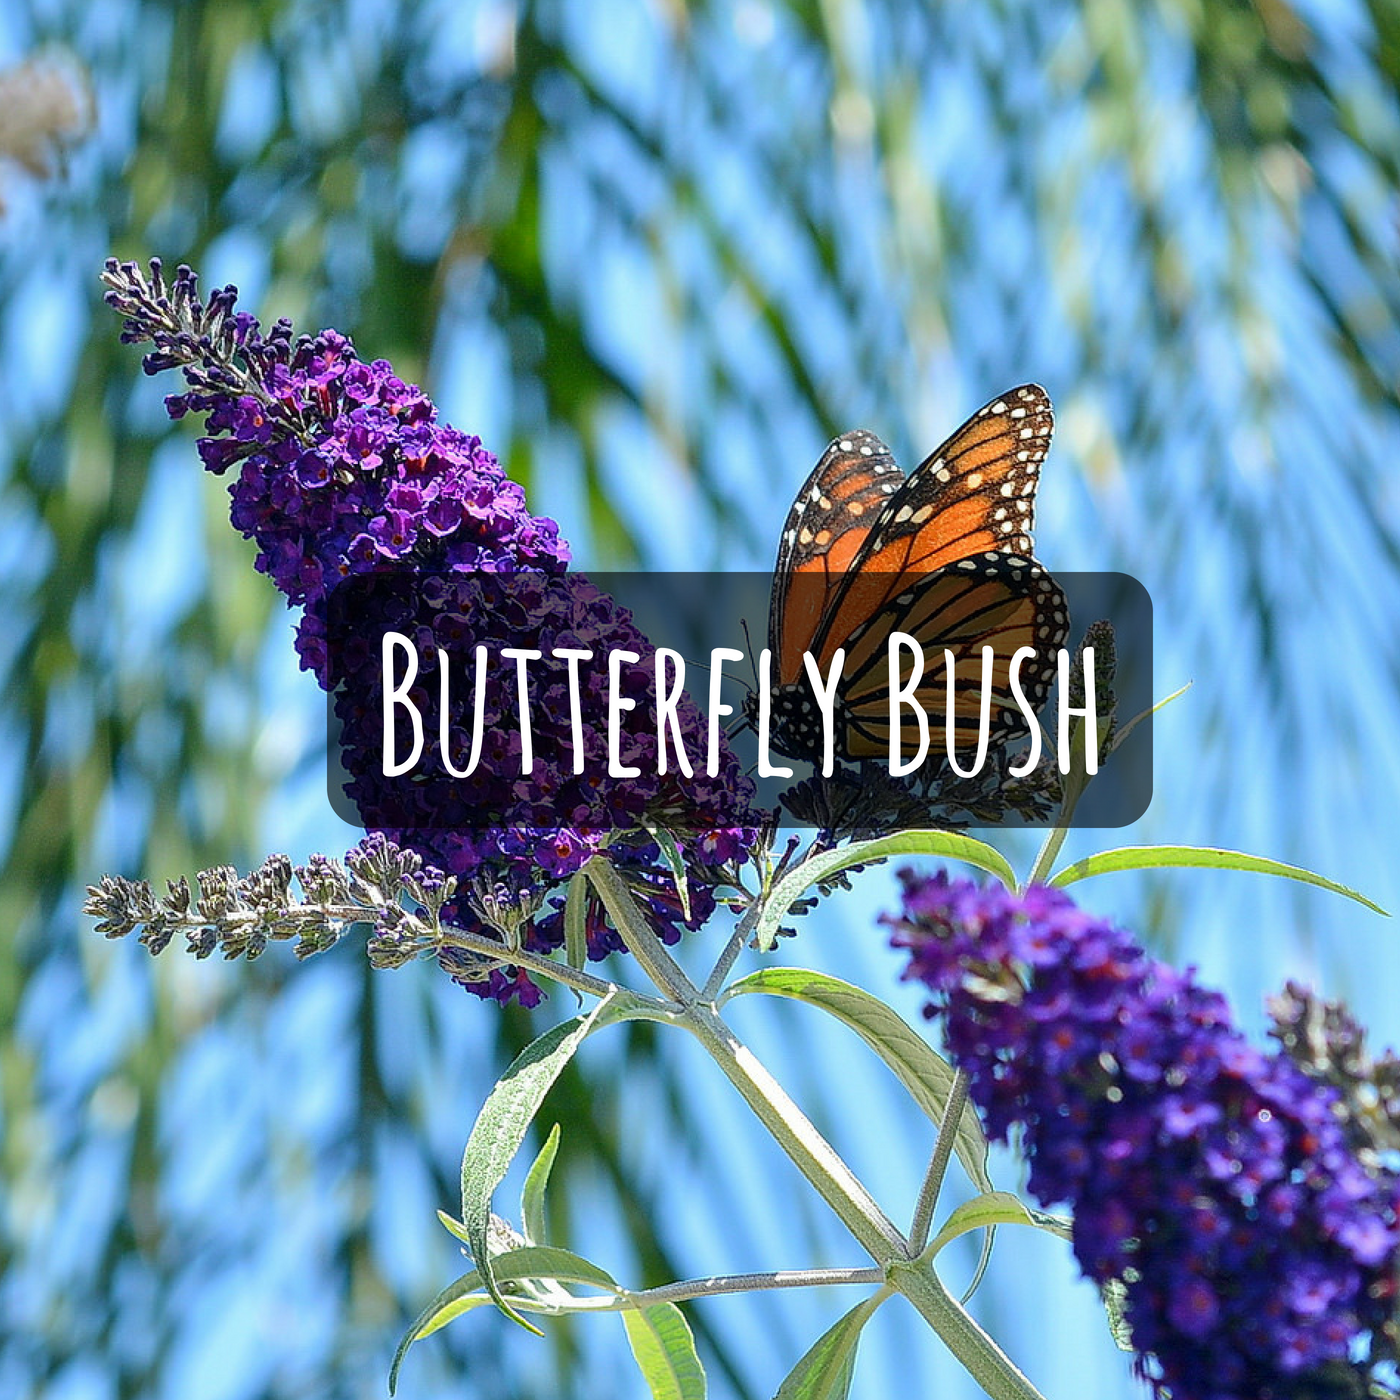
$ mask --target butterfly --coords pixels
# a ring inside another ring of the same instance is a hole
[[[823,729],[804,668],[803,653],[810,652],[826,678],[837,650],[845,648],[835,714],[834,753],[849,761],[888,756],[890,731],[889,635],[896,630],[913,636],[923,647],[927,667],[914,695],[929,717],[933,752],[943,751],[947,704],[944,647],[955,656],[954,750],[976,749],[979,740],[983,645],[994,647],[990,740],[1001,743],[1026,731],[1008,681],[1012,657],[1020,646],[1035,647],[1035,657],[1021,665],[1018,680],[1028,703],[1039,710],[1056,675],[1056,652],[1068,635],[1068,610],[1062,589],[1033,555],[1034,497],[1053,431],[1053,408],[1044,388],[1027,383],[990,400],[905,478],[887,446],[873,433],[857,429],[832,440],[791,506],[781,536],[770,601],[768,643],[773,659],[771,748],[787,757],[822,762]],[[911,715],[905,714],[900,736],[906,755],[918,740]]]

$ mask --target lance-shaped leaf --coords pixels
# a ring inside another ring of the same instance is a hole
[[[951,1240],[971,1231],[1003,1224],[1030,1226],[1046,1231],[1066,1240],[1072,1239],[1072,1223],[1069,1219],[1039,1211],[1029,1206],[1013,1193],[1001,1191],[985,1192],[956,1208],[928,1245],[924,1255],[932,1259]]]
[[[1003,856],[991,846],[960,833],[935,830],[915,830],[846,845],[804,861],[777,882],[771,891],[755,927],[755,938],[761,951],[770,951],[776,941],[779,928],[794,903],[811,887],[830,878],[851,867],[900,855],[928,855],[959,860],[993,874],[1011,889],[1016,887],[1015,873]]]
[[[706,1400],[706,1377],[690,1329],[680,1309],[674,1303],[664,1302],[641,1308],[628,1308],[621,1313],[627,1337],[638,1366],[649,1387],[652,1400]]]
[[[1091,876],[1127,870],[1166,868],[1211,868],[1270,874],[1313,885],[1350,898],[1387,917],[1387,911],[1357,891],[1306,869],[1268,858],[1227,849],[1179,845],[1158,845],[1117,848],[1091,855],[1060,870],[1048,882],[1053,886],[1062,887]]]
[[[587,905],[589,893],[586,877],[580,872],[576,872],[569,880],[564,912],[565,950],[568,965],[576,969],[582,969],[587,961]]]
[[[493,1258],[493,1275],[499,1287],[521,1286],[518,1305],[547,1313],[568,1312],[571,1305],[582,1306],[585,1300],[576,1299],[559,1285],[570,1283],[589,1285],[614,1293],[622,1291],[606,1271],[570,1251],[553,1247],[527,1246],[501,1253]],[[440,1292],[420,1313],[398,1344],[389,1373],[389,1392],[393,1395],[400,1367],[409,1347],[469,1311],[493,1303],[493,1295],[485,1290],[481,1272],[473,1268]]]
[[[644,821],[645,828],[656,843],[671,872],[680,903],[683,918],[688,922],[692,918],[687,874],[684,859],[674,835],[667,830]]]
[[[775,1400],[846,1400],[850,1392],[859,1337],[864,1326],[889,1294],[883,1291],[862,1301],[844,1315],[812,1345],[785,1378],[775,1396]]]
[[[540,1330],[520,1315],[501,1294],[495,1282],[488,1240],[491,1202],[494,1191],[504,1177],[544,1097],[583,1040],[601,1026],[646,1013],[624,994],[612,992],[586,1015],[576,1016],[544,1033],[521,1052],[492,1091],[474,1125],[462,1161],[462,1222],[468,1234],[472,1257],[492,1298],[507,1315],[537,1335]]]
[[[1072,1241],[1073,1223],[1069,1218],[1046,1213],[1030,1207],[1011,1193],[997,1191],[983,1194],[957,1208],[929,1245],[926,1254],[931,1259],[953,1238],[979,1228],[991,1229],[1000,1224],[1028,1225],[1045,1231],[1067,1241]],[[1110,1332],[1117,1347],[1126,1353],[1135,1351],[1126,1317],[1126,1289],[1120,1280],[1111,1280],[1099,1290],[1106,1313]]]
[[[1117,750],[1137,726],[1146,719],[1153,716],[1188,690],[1194,682],[1189,682],[1140,713],[1118,728],[1113,734],[1110,752]]]
[[[545,1207],[545,1194],[560,1140],[560,1127],[555,1123],[529,1170],[522,1193],[522,1224],[525,1237],[531,1245],[547,1244],[547,1225]]]
[[[413,1343],[429,1335],[454,1318],[491,1301],[490,1296],[480,1291],[482,1280],[477,1270],[473,1269],[460,1277],[438,1293],[420,1313],[400,1340],[392,1359],[388,1377],[388,1388],[390,1396],[395,1394],[399,1370],[408,1350]]]
[[[952,1066],[884,1002],[859,987],[823,973],[801,968],[763,967],[730,986],[725,998],[748,993],[765,993],[801,1001],[831,1014],[857,1033],[889,1067],[929,1118],[941,1127],[954,1074]],[[974,1111],[962,1113],[954,1141],[955,1153],[972,1180],[984,1193],[994,1190],[987,1169],[989,1145]]]

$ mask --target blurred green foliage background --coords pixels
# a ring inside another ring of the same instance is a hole
[[[201,1400],[379,1396],[397,1332],[460,1264],[432,1210],[454,1203],[457,1160],[475,1111],[532,1022],[476,1003],[421,966],[372,978],[351,946],[300,968],[280,949],[248,969],[197,965],[99,941],[77,911],[83,885],[107,871],[165,879],[214,863],[352,845],[324,801],[320,693],[295,667],[289,624],[192,451],[98,298],[105,255],[189,261],[266,317],[338,327],[432,391],[447,418],[485,438],[590,566],[767,567],[786,503],[833,431],[868,425],[911,464],[986,397],[1030,377],[1049,386],[1061,422],[1041,494],[1039,554],[1052,568],[1128,570],[1153,593],[1158,693],[1196,681],[1157,726],[1157,799],[1132,831],[1073,833],[1067,855],[1138,839],[1234,845],[1308,864],[1400,907],[1394,828],[1400,581],[1400,204],[1400,7],[1392,0],[1131,0],[469,3],[19,0],[0,9],[0,66],[59,48],[87,70],[96,128],[49,180],[0,163],[0,669],[0,1395],[65,1400],[198,1395]],[[643,1029],[591,1045],[545,1111],[564,1125],[555,1225],[628,1282],[860,1260],[698,1058]],[[1293,974],[1344,997],[1391,1042],[1400,977],[1388,924],[1316,891],[1277,890],[1247,876],[1195,875],[1082,887],[1084,897],[1228,989],[1255,1030],[1262,994]],[[892,1210],[911,1206],[930,1138],[881,1072],[798,1011],[741,1008],[741,1027]],[[1038,1239],[1001,1242],[976,1309],[1048,1396],[1138,1394],[1063,1246]],[[545,1344],[477,1313],[413,1351],[400,1394],[550,1397],[640,1394],[615,1319],[552,1328]],[[690,1309],[716,1396],[764,1397],[850,1296],[720,1299]],[[873,870],[782,950],[918,1007],[873,921],[895,892],[890,871]],[[977,1394],[909,1315],[887,1307],[867,1335],[856,1394]]]

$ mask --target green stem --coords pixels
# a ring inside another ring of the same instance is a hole
[[[762,902],[755,898],[744,912],[735,929],[714,967],[701,992],[702,1000],[712,1002],[718,997],[725,979],[758,921],[762,910]]]
[[[584,868],[629,949],[661,989],[681,1005],[674,1021],[694,1034],[781,1147],[882,1270],[886,1285],[907,1297],[992,1400],[1044,1400],[1036,1389],[938,1280],[929,1262],[917,1263],[907,1241],[852,1172],[782,1088],[694,986],[650,929],[624,880],[605,858],[597,855]],[[957,1113],[944,1112],[948,1131],[940,1130],[940,1145],[946,1136],[950,1150]],[[952,1092],[948,1109],[957,1108]]]
[[[957,1131],[968,1101],[969,1079],[960,1068],[954,1073],[933,1153],[916,1205],[909,1237],[910,1249],[916,1255],[921,1254],[928,1240],[935,1207],[954,1148]]]
[[[497,940],[445,925],[435,941],[439,946],[455,948],[474,953],[502,966],[518,966],[584,994],[601,997],[618,990],[617,984],[546,957],[530,953],[523,949],[506,952]],[[674,1008],[657,1003],[657,1007],[669,1011]]]
[[[906,1240],[839,1155],[831,1147],[762,1064],[714,1010],[698,1004],[687,1008],[678,1021],[694,1034],[766,1128],[865,1249],[880,1265],[912,1257]]]
[[[1022,890],[1033,884],[1043,883],[1050,877],[1054,863],[1065,841],[1073,813],[1091,778],[1085,769],[1083,757],[1075,758],[1076,750],[1082,755],[1084,721],[1080,719],[1070,737],[1069,746],[1071,769],[1064,777],[1062,808],[1057,825],[1050,829]]]
[[[825,1286],[866,1285],[885,1285],[884,1271],[876,1267],[799,1270],[720,1276],[681,1281],[643,1290],[627,1291],[615,1296],[580,1299],[570,1306],[569,1312],[596,1311],[616,1311],[633,1307],[646,1307],[665,1302],[679,1303],[705,1297],[744,1292]]]
[[[604,855],[596,855],[589,860],[583,869],[630,951],[658,988],[679,1005],[687,1007],[700,995],[693,983],[645,921],[629,888],[617,870]]]
[[[907,1242],[845,1163],[762,1064],[699,993],[648,926],[623,879],[605,857],[595,856],[584,868],[629,949],[660,988],[682,1005],[675,1022],[694,1034],[767,1129],[875,1261],[882,1266],[911,1258]]]
[[[1065,841],[1068,829],[1067,825],[1057,825],[1049,830],[1030,872],[1021,890],[1035,884],[1044,883],[1048,878],[1055,861]],[[1068,813],[1062,813],[1062,821],[1067,821]]]
[[[928,1265],[893,1266],[889,1272],[890,1284],[908,1299],[992,1400],[1045,1400],[1038,1390],[943,1285]]]

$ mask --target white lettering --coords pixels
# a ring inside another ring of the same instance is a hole
[[[484,721],[486,647],[478,644],[475,649],[475,676],[474,717],[471,748],[467,767],[461,771],[454,766],[450,751],[449,721],[451,712],[449,697],[449,656],[443,648],[437,648],[440,682],[439,734],[441,755],[445,771],[454,778],[469,777],[475,770],[480,759]]]
[[[707,776],[716,776],[719,764],[719,742],[722,718],[734,713],[733,707],[721,701],[720,692],[724,677],[722,666],[723,660],[742,661],[745,653],[729,648],[713,648],[711,652],[709,698],[708,748],[706,770]]]
[[[516,660],[517,695],[521,745],[521,775],[530,775],[533,770],[532,734],[529,709],[527,667],[528,661],[542,659],[542,652],[533,649],[503,648],[500,653],[502,660]]]
[[[889,736],[889,770],[893,777],[905,776],[921,766],[927,755],[930,739],[927,715],[915,697],[925,667],[921,644],[911,635],[896,631],[890,634],[888,644]],[[920,742],[916,757],[907,764],[900,763],[903,750],[900,734],[901,709],[908,704],[916,714],[920,736]],[[906,649],[912,652],[915,665],[907,685],[901,683],[900,651]]]
[[[565,659],[567,666],[571,721],[571,736],[573,755],[573,773],[578,776],[584,772],[584,750],[578,666],[579,661],[592,661],[593,651],[581,649],[557,648],[552,651],[554,658]]]
[[[633,665],[641,660],[638,654],[624,650],[610,650],[609,655],[609,687],[608,734],[609,776],[617,778],[630,778],[642,775],[639,767],[622,765],[620,753],[621,716],[623,711],[634,709],[637,702],[633,699],[623,696],[619,690],[621,665],[625,662]]]
[[[418,658],[416,649],[409,638],[398,632],[388,631],[382,637],[382,772],[386,778],[399,776],[413,767],[420,757],[424,742],[422,718],[417,707],[408,697],[408,692],[417,676]],[[412,753],[403,763],[395,762],[392,755],[395,734],[394,709],[395,705],[404,705],[410,712],[414,738]],[[407,653],[408,667],[401,682],[390,687],[390,679],[393,669],[393,652],[400,647]]]
[[[685,748],[679,720],[679,702],[684,690],[685,664],[684,657],[678,652],[662,646],[655,654],[657,705],[658,773],[664,776],[667,772],[667,728],[668,722],[675,747],[679,769],[688,779],[694,775]],[[675,666],[674,682],[668,688],[667,671],[670,664]]]

